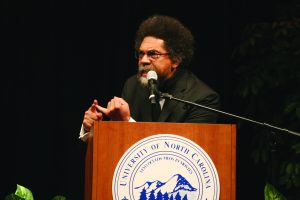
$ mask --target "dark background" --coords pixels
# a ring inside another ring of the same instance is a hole
[[[222,102],[222,110],[239,114],[238,103],[233,97],[234,75],[230,59],[233,50],[239,43],[243,27],[248,23],[273,20],[272,2],[268,0],[195,1],[191,0],[169,1],[110,1],[106,2],[86,0],[76,1],[17,1],[5,0],[3,6],[1,38],[2,47],[1,66],[2,109],[0,198],[15,191],[17,183],[31,189],[36,200],[47,200],[60,193],[70,199],[83,199],[85,144],[78,139],[78,135],[85,110],[91,105],[93,99],[97,99],[101,105],[106,105],[107,101],[115,95],[119,97],[124,80],[136,72],[136,62],[133,56],[133,45],[134,35],[140,22],[151,14],[164,14],[176,17],[192,30],[197,43],[196,54],[190,69],[200,78],[221,94]],[[249,199],[257,194],[262,199],[263,186],[250,179],[249,173],[252,169],[242,157],[242,152],[237,152],[237,199],[250,189]],[[234,123],[237,121],[229,117],[221,116],[219,123]],[[242,141],[243,134],[238,132],[238,141]],[[239,142],[236,147],[248,145]]]

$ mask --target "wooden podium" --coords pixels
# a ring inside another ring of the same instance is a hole
[[[85,173],[85,200],[112,200],[112,183],[115,169],[120,159],[123,155],[132,145],[146,137],[158,134],[174,134],[188,139],[199,145],[209,156],[213,162],[218,173],[220,185],[220,200],[236,200],[236,126],[231,124],[202,124],[180,123],[136,122],[123,122],[101,121],[94,124],[94,133],[93,137],[88,138],[87,145]],[[106,180],[112,180],[109,182]]]

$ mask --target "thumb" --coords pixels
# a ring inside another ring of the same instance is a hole
[[[95,105],[95,106],[97,109],[97,110],[106,115],[110,114],[109,113],[108,109],[100,106],[99,105]]]

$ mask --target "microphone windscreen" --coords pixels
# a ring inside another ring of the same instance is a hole
[[[150,70],[147,74],[147,80],[154,79],[152,80],[157,80],[158,78],[157,74],[154,70]]]

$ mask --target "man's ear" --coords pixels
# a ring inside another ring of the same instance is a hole
[[[178,67],[182,61],[181,58],[177,57],[173,59],[173,63],[172,68],[174,69],[178,68]]]

